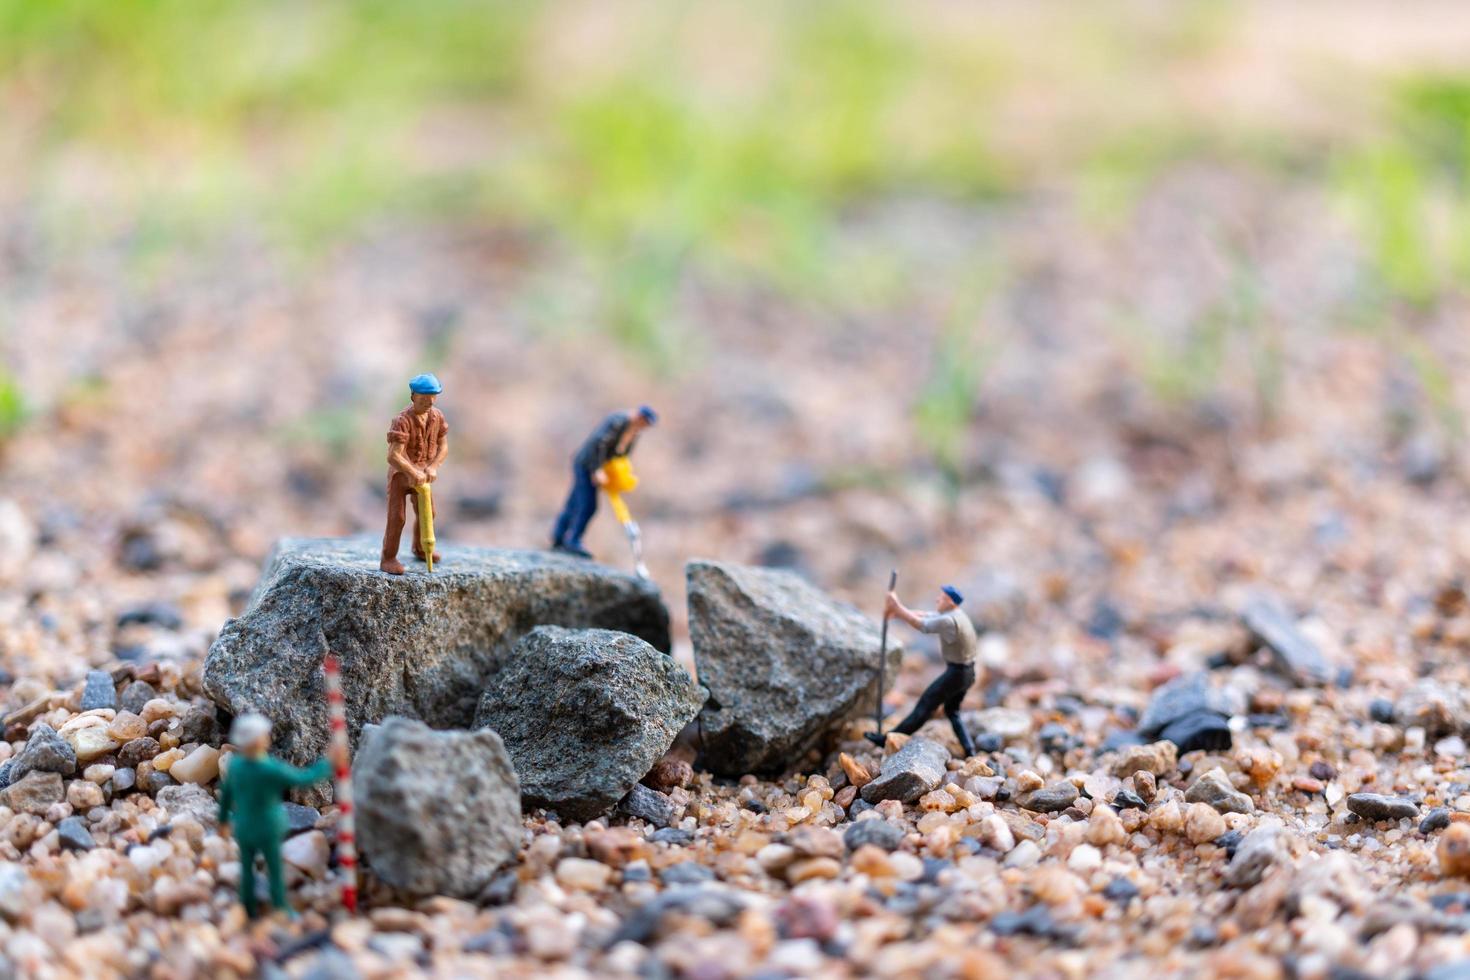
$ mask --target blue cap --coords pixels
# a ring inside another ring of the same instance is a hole
[[[638,409],[638,414],[650,425],[655,425],[658,420],[658,416],[654,409],[650,406],[645,404]]]
[[[941,591],[951,599],[957,606],[962,604],[964,600],[963,595],[952,585],[946,585],[942,587]]]
[[[424,373],[416,376],[409,381],[409,389],[414,394],[432,394],[436,395],[442,392],[442,385],[433,373]]]

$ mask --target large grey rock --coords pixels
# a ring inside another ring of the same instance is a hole
[[[394,716],[365,732],[353,769],[358,811],[357,834],[361,850],[380,879],[412,893],[471,897],[487,886],[499,868],[515,857],[521,840],[522,822],[518,780],[501,738],[493,730],[438,732],[415,720]]]
[[[690,629],[699,681],[709,689],[711,701],[701,714],[704,765],[725,776],[778,771],[793,765],[836,724],[874,706],[878,682],[879,632],[876,623],[851,606],[836,602],[800,577],[785,571],[698,560],[686,565]],[[894,677],[900,658],[900,646],[889,637],[889,678]]]
[[[10,764],[7,775],[10,782],[17,782],[31,771],[54,772],[63,775],[73,775],[77,769],[77,760],[74,748],[48,724],[38,723],[32,727],[25,745]]]
[[[946,774],[950,752],[941,744],[927,739],[915,737],[908,740],[898,751],[884,759],[879,776],[863,786],[860,792],[863,800],[873,804],[890,799],[911,802],[938,787]]]
[[[503,738],[519,778],[523,805],[552,809],[565,818],[585,821],[603,815],[625,797],[671,746],[681,729],[697,715],[705,698],[682,666],[637,637],[621,632],[540,627],[527,634],[516,646],[508,662],[485,691],[475,717],[475,728],[491,728]]]
[[[394,715],[418,718],[437,728],[464,727],[471,723],[477,700],[520,636],[542,624],[616,629],[638,635],[663,650],[669,647],[668,613],[655,586],[632,575],[567,556],[548,553],[441,546],[443,557],[432,574],[412,563],[406,576],[391,576],[378,571],[380,544],[377,539],[283,539],[271,555],[244,615],[227,622],[210,650],[204,669],[204,690],[227,712],[261,711],[275,722],[275,752],[297,765],[311,762],[327,748],[328,721],[320,667],[329,647],[340,659],[350,735],[356,740],[362,725]]]

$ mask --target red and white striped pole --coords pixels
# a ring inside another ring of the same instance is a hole
[[[341,687],[339,664],[335,655],[329,652],[325,657],[323,665],[330,723],[330,739],[336,755],[342,761],[334,770],[334,798],[339,810],[336,850],[339,868],[344,876],[342,891],[342,902],[349,914],[357,914],[357,859],[355,843],[355,826],[345,702]]]

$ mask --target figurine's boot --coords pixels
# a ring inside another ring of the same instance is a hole
[[[876,746],[880,748],[884,747],[886,743],[886,736],[875,732],[864,732],[864,738]]]
[[[380,570],[388,574],[395,575],[401,575],[405,574],[405,566],[394,557],[384,556],[380,562]]]
[[[956,712],[950,715],[949,719],[955,735],[961,747],[964,757],[968,758],[976,754],[976,749],[973,741],[960,715]]]

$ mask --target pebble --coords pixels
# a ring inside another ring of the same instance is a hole
[[[1210,842],[1223,835],[1228,830],[1224,817],[1211,806],[1205,803],[1191,803],[1184,817],[1184,832],[1190,841],[1197,844]]]
[[[1123,877],[1113,877],[1104,888],[1102,893],[1104,897],[1111,901],[1126,905],[1133,899],[1140,895],[1140,890],[1138,886],[1128,879]]]
[[[1068,858],[1068,867],[1075,871],[1082,872],[1092,871],[1101,866],[1103,860],[1101,851],[1091,844],[1081,844],[1074,848]]]
[[[1160,741],[1149,744],[1133,746],[1124,749],[1120,758],[1113,766],[1113,774],[1123,779],[1141,771],[1156,776],[1164,776],[1174,771],[1177,765],[1178,749],[1173,742]]]
[[[565,888],[584,891],[598,891],[606,887],[614,870],[599,862],[575,857],[568,857],[561,860],[556,866],[555,875],[557,882]]]
[[[1253,813],[1255,808],[1250,796],[1236,790],[1222,768],[1216,767],[1201,775],[1185,793],[1185,801],[1192,803],[1205,803],[1222,813]]]
[[[319,880],[325,876],[331,848],[325,834],[314,830],[288,837],[282,844],[281,854],[286,863],[300,870],[310,878]]]
[[[116,689],[111,675],[108,671],[94,670],[87,673],[80,701],[83,711],[98,709],[115,709],[117,705]]]
[[[1347,808],[1352,812],[1369,820],[1394,820],[1417,817],[1419,810],[1418,805],[1411,800],[1374,793],[1354,793],[1346,797]]]
[[[618,804],[618,810],[626,815],[640,819],[657,828],[669,828],[677,818],[677,810],[669,796],[641,784],[636,784]]]
[[[60,803],[64,798],[63,780],[59,773],[33,770],[21,779],[14,782],[0,794],[0,802],[13,811],[43,816],[53,804]]]
[[[141,762],[154,759],[161,751],[160,743],[151,737],[140,737],[129,741],[121,747],[117,754],[119,762],[122,766],[134,768]]]
[[[875,846],[885,851],[893,851],[900,847],[906,835],[902,828],[883,819],[879,818],[862,820],[851,824],[843,835],[843,842],[848,851],[855,851],[860,847],[867,845]]]
[[[1451,823],[1440,836],[1436,849],[1439,863],[1440,875],[1448,877],[1470,877],[1470,824],[1462,823]]]
[[[40,722],[33,727],[24,747],[10,762],[8,772],[9,778],[13,783],[32,771],[52,772],[67,775],[75,774],[77,767],[77,755],[72,746],[49,725]]]
[[[1428,812],[1420,823],[1418,829],[1421,834],[1427,835],[1450,826],[1451,811],[1446,807],[1435,807]]]
[[[87,763],[113,752],[118,749],[121,743],[108,733],[106,727],[92,726],[72,732],[68,738],[79,763]]]
[[[67,786],[66,793],[66,800],[75,810],[84,811],[104,804],[105,800],[102,787],[95,783],[83,779],[71,781]]]
[[[57,829],[60,842],[63,847],[68,850],[85,852],[90,851],[96,847],[96,843],[85,822],[80,817],[72,816],[64,819],[58,824]]]
[[[114,738],[120,742],[127,742],[145,737],[147,733],[147,723],[138,715],[126,709],[118,712],[108,727],[107,732]]]
[[[1063,781],[1018,795],[1016,799],[1017,805],[1027,810],[1050,813],[1065,810],[1077,800],[1079,793],[1077,789],[1072,783]]]
[[[167,770],[172,778],[181,783],[207,784],[215,779],[219,773],[220,750],[208,745],[200,745],[194,751],[172,763]]]
[[[1146,809],[1146,804],[1141,796],[1123,787],[1115,793],[1111,801],[1112,805],[1120,809]]]
[[[1269,869],[1284,858],[1284,851],[1279,824],[1262,825],[1243,836],[1230,854],[1230,862],[1225,873],[1225,882],[1235,888],[1250,888],[1259,883]]]

